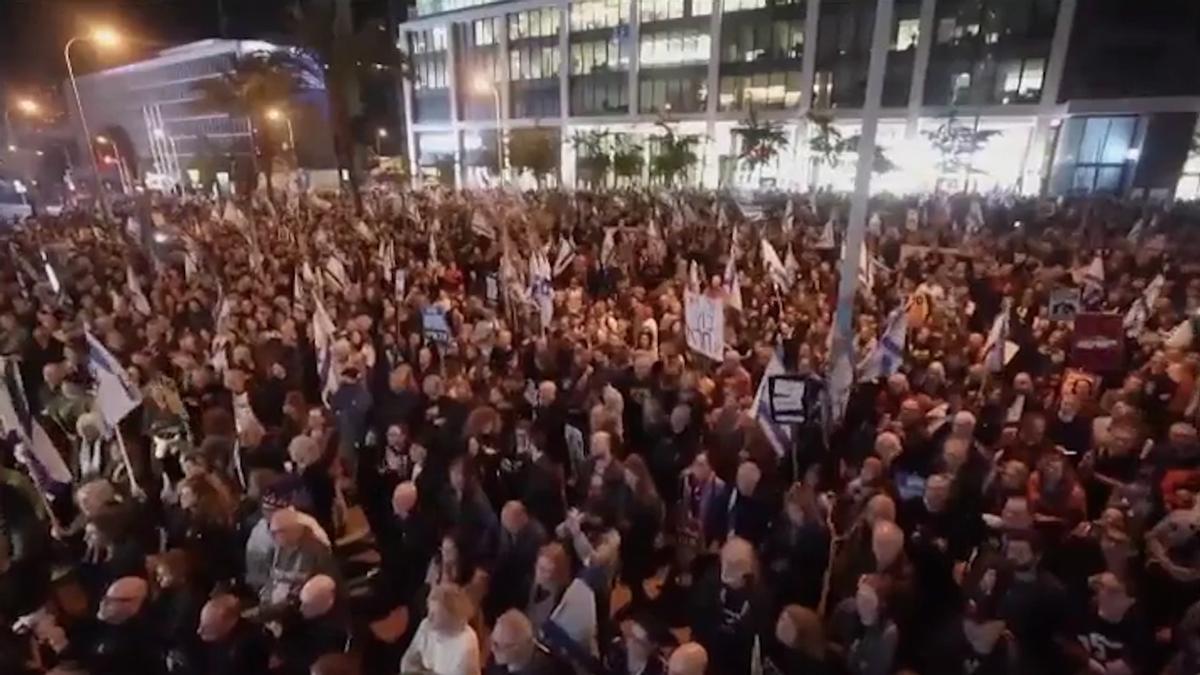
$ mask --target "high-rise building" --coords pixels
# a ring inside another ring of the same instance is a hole
[[[892,0],[891,24],[880,44],[873,44],[877,0],[515,0],[488,3],[477,0],[417,0],[398,30],[398,44],[412,59],[414,78],[404,90],[410,160],[424,171],[452,169],[460,184],[479,184],[494,161],[498,130],[512,141],[540,132],[560,142],[560,180],[575,184],[579,159],[572,138],[598,129],[638,142],[652,160],[663,121],[680,133],[701,135],[699,164],[691,181],[708,186],[852,187],[854,161],[816,161],[809,142],[820,126],[806,120],[811,110],[828,114],[842,140],[854,137],[861,127],[871,53],[886,53],[876,144],[895,168],[874,175],[872,191],[908,192],[938,188],[1012,189],[1028,194],[1092,190],[1160,195],[1165,186],[1174,191],[1182,163],[1153,157],[1157,126],[1171,139],[1195,122],[1195,92],[1138,92],[1139,99],[1102,98],[1075,85],[1088,65],[1071,54],[1073,40],[1081,40],[1077,14],[1092,21],[1091,0]],[[753,110],[757,117],[781,124],[790,142],[777,159],[754,171],[738,160],[741,138],[735,131]],[[987,136],[963,159],[964,137]],[[1096,150],[1101,121],[1091,121],[1093,110],[1108,117]],[[1185,3],[1163,0],[1189,16],[1197,13]]]
[[[207,171],[229,175],[236,159],[248,166],[254,164],[252,133],[263,133],[246,117],[204,106],[200,83],[229,74],[241,56],[280,49],[271,43],[249,40],[206,40],[163,50],[147,59],[77,77],[80,98],[105,180],[115,187],[127,188],[138,182],[155,188],[201,181],[200,174]],[[273,133],[292,142],[282,148],[282,156],[292,151],[300,166],[326,169],[334,166],[323,82],[313,81],[287,106],[286,117],[275,120],[287,129]],[[78,111],[69,81],[64,83],[64,94],[81,157],[87,157],[87,140],[83,137]]]

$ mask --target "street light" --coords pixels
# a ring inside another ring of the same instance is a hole
[[[73,93],[79,115],[81,129],[86,140],[88,153],[94,174],[96,192],[95,197],[100,201],[106,217],[111,215],[107,203],[103,195],[103,190],[99,167],[79,92],[70,54],[70,49],[76,42],[89,41],[101,48],[116,48],[121,42],[120,34],[108,27],[96,27],[87,36],[75,36],[68,40],[64,47],[64,60],[66,64]]]
[[[388,132],[386,128],[378,128],[376,134],[376,138],[375,147],[377,156],[382,156],[381,148],[383,139],[388,138]]]
[[[113,151],[113,156],[105,158],[105,164],[116,165],[122,185],[122,193],[132,191],[133,185],[133,179],[116,143],[108,137],[103,135],[99,135],[95,137],[95,145],[108,145],[112,147]]]
[[[504,135],[499,91],[491,80],[482,75],[475,77],[474,88],[477,94],[491,93],[495,107],[497,160],[502,182],[505,182],[506,170]]]
[[[17,144],[14,141],[14,134],[10,116],[11,108],[6,105],[3,110],[4,128],[4,137],[10,151],[15,152]],[[28,116],[36,116],[41,112],[41,108],[34,100],[27,98],[16,99],[14,107],[18,112]]]
[[[265,112],[266,119],[274,123],[285,122],[288,133],[289,145],[294,155],[296,154],[296,147],[294,135],[294,129],[290,117],[285,114],[278,108],[273,107],[267,109]]]

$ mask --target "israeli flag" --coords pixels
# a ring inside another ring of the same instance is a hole
[[[45,493],[50,493],[53,484],[66,485],[72,483],[72,476],[61,455],[36,417],[30,409],[20,377],[18,361],[4,357],[0,362],[0,428],[6,433],[15,433],[22,443],[16,454],[16,459],[25,465],[36,485]]]
[[[769,383],[771,377],[784,374],[785,370],[777,351],[772,357],[765,370],[759,384],[752,406],[753,413],[761,429],[779,457],[785,456],[793,443],[792,429],[786,425],[775,422],[772,418],[770,406]]]
[[[908,322],[907,313],[903,305],[893,310],[889,317],[884,332],[870,352],[859,366],[858,382],[868,382],[887,377],[898,371],[902,363],[905,352]]]
[[[88,363],[89,369],[96,383],[96,405],[109,428],[115,428],[124,418],[142,403],[142,393],[129,382],[120,363],[90,331],[84,331],[88,348]]]
[[[316,353],[322,400],[327,401],[338,388],[338,376],[334,362],[332,349],[336,336],[336,327],[320,298],[314,297],[315,305],[311,319],[314,345]]]

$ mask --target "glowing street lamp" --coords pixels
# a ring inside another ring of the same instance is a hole
[[[384,140],[388,138],[389,134],[387,128],[377,128],[375,146],[377,156],[382,156],[381,147]]]
[[[505,146],[503,125],[499,92],[493,81],[483,75],[478,75],[473,82],[473,88],[477,94],[483,95],[489,93],[493,96],[496,121],[496,136],[497,160],[502,180],[506,173]]]
[[[106,215],[110,215],[107,202],[103,195],[103,186],[100,176],[100,171],[78,88],[70,53],[71,48],[76,42],[87,41],[103,49],[110,49],[118,47],[122,41],[121,35],[111,28],[103,25],[95,28],[85,36],[75,36],[68,40],[64,47],[64,57],[79,116],[81,129],[86,140],[89,158],[93,169],[96,192],[96,197],[100,200]]]
[[[297,152],[294,135],[294,129],[290,117],[286,115],[283,111],[276,107],[272,107],[265,110],[265,116],[267,120],[276,123],[285,122],[288,133],[288,143],[293,153]]]

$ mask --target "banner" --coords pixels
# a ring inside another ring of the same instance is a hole
[[[1076,315],[1070,359],[1072,365],[1091,372],[1110,372],[1124,367],[1124,329],[1121,315],[1113,313],[1084,312]]]
[[[722,361],[724,357],[724,301],[689,291],[685,295],[685,312],[686,340],[689,348],[717,361]]]
[[[775,375],[767,378],[771,416],[774,422],[785,424],[803,424],[807,422],[805,404],[808,378],[800,375]]]
[[[1052,290],[1049,297],[1048,306],[1048,318],[1053,321],[1072,321],[1081,310],[1081,292],[1079,288],[1071,287],[1065,287]]]
[[[445,314],[439,307],[431,306],[422,310],[422,314],[423,330],[425,335],[429,340],[442,344],[449,344],[451,337],[451,332],[449,324]]]

